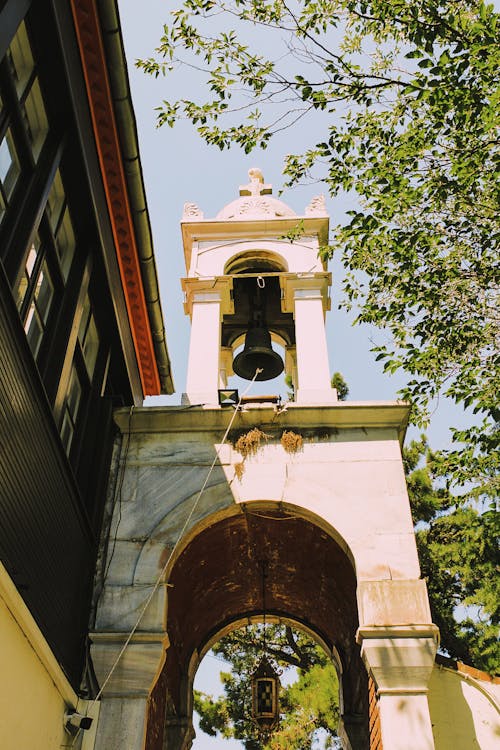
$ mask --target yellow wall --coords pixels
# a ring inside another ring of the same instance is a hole
[[[435,744],[435,750],[497,750],[500,746],[500,718],[498,686],[471,678],[452,670],[435,666],[431,678],[429,688],[429,704]]]
[[[63,714],[67,708],[76,706],[77,697],[64,676],[38,628],[3,567],[0,566],[0,750],[50,750],[69,745],[70,736],[63,730]]]

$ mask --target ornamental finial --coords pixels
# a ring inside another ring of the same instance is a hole
[[[257,166],[249,169],[248,173],[249,179],[249,183],[240,187],[239,192],[240,196],[256,196],[268,194],[272,194],[272,186],[269,184],[264,184],[264,179],[262,171]]]

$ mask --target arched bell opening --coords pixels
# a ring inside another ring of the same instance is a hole
[[[221,331],[221,347],[235,351],[235,340],[244,337],[244,348],[233,358],[231,368],[234,373],[245,380],[267,381],[278,377],[285,369],[285,359],[272,346],[272,334],[284,341],[286,346],[293,346],[296,338],[292,313],[283,312],[281,303],[282,293],[280,277],[287,269],[286,261],[276,254],[255,249],[235,256],[226,264],[225,272],[233,276],[233,294],[234,312],[223,316]]]
[[[244,273],[250,273],[252,269],[257,269],[262,273],[272,273],[289,272],[288,263],[282,255],[268,250],[264,250],[256,248],[251,250],[238,253],[233,256],[225,263],[224,270],[224,275],[238,275]]]
[[[169,575],[167,626],[169,645],[166,661],[151,697],[146,746],[146,750],[161,750],[164,734],[178,726],[177,740],[170,735],[168,749],[183,748],[192,726],[192,679],[203,653],[215,637],[239,621],[262,616],[261,579],[261,560],[268,560],[267,606],[270,616],[295,621],[321,638],[330,654],[336,650],[341,667],[344,715],[356,717],[362,740],[357,739],[357,750],[368,748],[368,699],[367,676],[355,638],[358,625],[356,594],[356,577],[347,546],[310,518],[305,518],[299,508],[273,503],[253,502],[229,511],[229,515],[215,518],[189,539],[176,558]]]

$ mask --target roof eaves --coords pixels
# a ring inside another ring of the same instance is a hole
[[[98,7],[108,68],[110,84],[119,135],[137,245],[141,272],[162,393],[172,394],[174,390],[170,359],[168,353],[155,259],[141,163],[139,153],[137,130],[130,89],[124,48],[117,4],[116,0],[99,0]]]

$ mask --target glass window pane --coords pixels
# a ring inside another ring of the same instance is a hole
[[[83,355],[89,378],[92,379],[99,349],[99,339],[94,317],[91,316],[83,348]]]
[[[61,439],[67,455],[69,455],[70,450],[73,437],[74,428],[68,414],[65,412],[64,416],[60,431]]]
[[[39,351],[54,294],[54,289],[46,260],[40,266],[37,262],[40,249],[40,245],[38,235],[30,248],[25,267],[24,275],[19,284],[17,292],[17,301],[18,309],[22,309],[27,297],[32,298],[27,314],[24,327],[30,347],[35,358]]]
[[[67,279],[74,253],[75,247],[75,238],[69,210],[66,206],[61,224],[56,237],[56,241],[59,258],[64,279]]]
[[[47,212],[52,230],[55,233],[59,221],[64,204],[65,198],[65,194],[60,172],[58,168],[50,190],[47,203]]]
[[[11,196],[20,173],[20,166],[11,131],[9,127],[6,133],[0,144],[0,178],[7,198],[8,200]]]
[[[63,413],[63,417],[60,430],[61,439],[65,448],[67,455],[69,455],[72,442],[82,394],[82,390],[77,371],[73,363],[71,371],[67,394],[66,395]]]
[[[78,336],[79,341],[82,347],[83,347],[85,341],[85,337],[87,330],[89,320],[91,313],[90,300],[87,294],[84,301],[82,314],[79,327]]]
[[[47,263],[44,262],[36,284],[35,297],[35,302],[41,321],[45,324],[47,320],[54,291],[52,282],[48,270]]]
[[[48,122],[38,79],[35,79],[28,95],[26,98],[24,108],[27,132],[31,143],[33,156],[36,162],[39,155],[48,131]]]
[[[25,299],[28,290],[29,278],[25,272],[19,283],[16,296],[16,302],[18,311],[20,311]]]
[[[36,234],[29,250],[23,277],[19,283],[16,294],[16,301],[18,309],[20,310],[24,302],[29,286],[38,256],[40,249],[40,238]]]
[[[38,255],[39,247],[39,240],[32,243],[28,255],[26,263],[26,272],[29,279],[32,275],[33,271],[36,261]]]
[[[15,84],[17,95],[21,96],[27,84],[34,67],[34,62],[28,38],[26,27],[23,20],[20,25],[16,34],[11,43],[8,53],[8,59],[10,63],[11,71]]]
[[[99,337],[97,328],[94,317],[91,310],[90,300],[87,294],[85,301],[78,333],[78,337],[87,371],[90,380],[92,380],[99,349]]]
[[[27,336],[28,342],[34,357],[36,358],[40,347],[43,335],[43,326],[36,309],[35,302],[33,301],[30,306],[25,325],[25,331]]]
[[[76,369],[73,366],[71,373],[67,396],[66,399],[66,409],[70,416],[74,424],[75,423],[80,402],[82,390]]]

